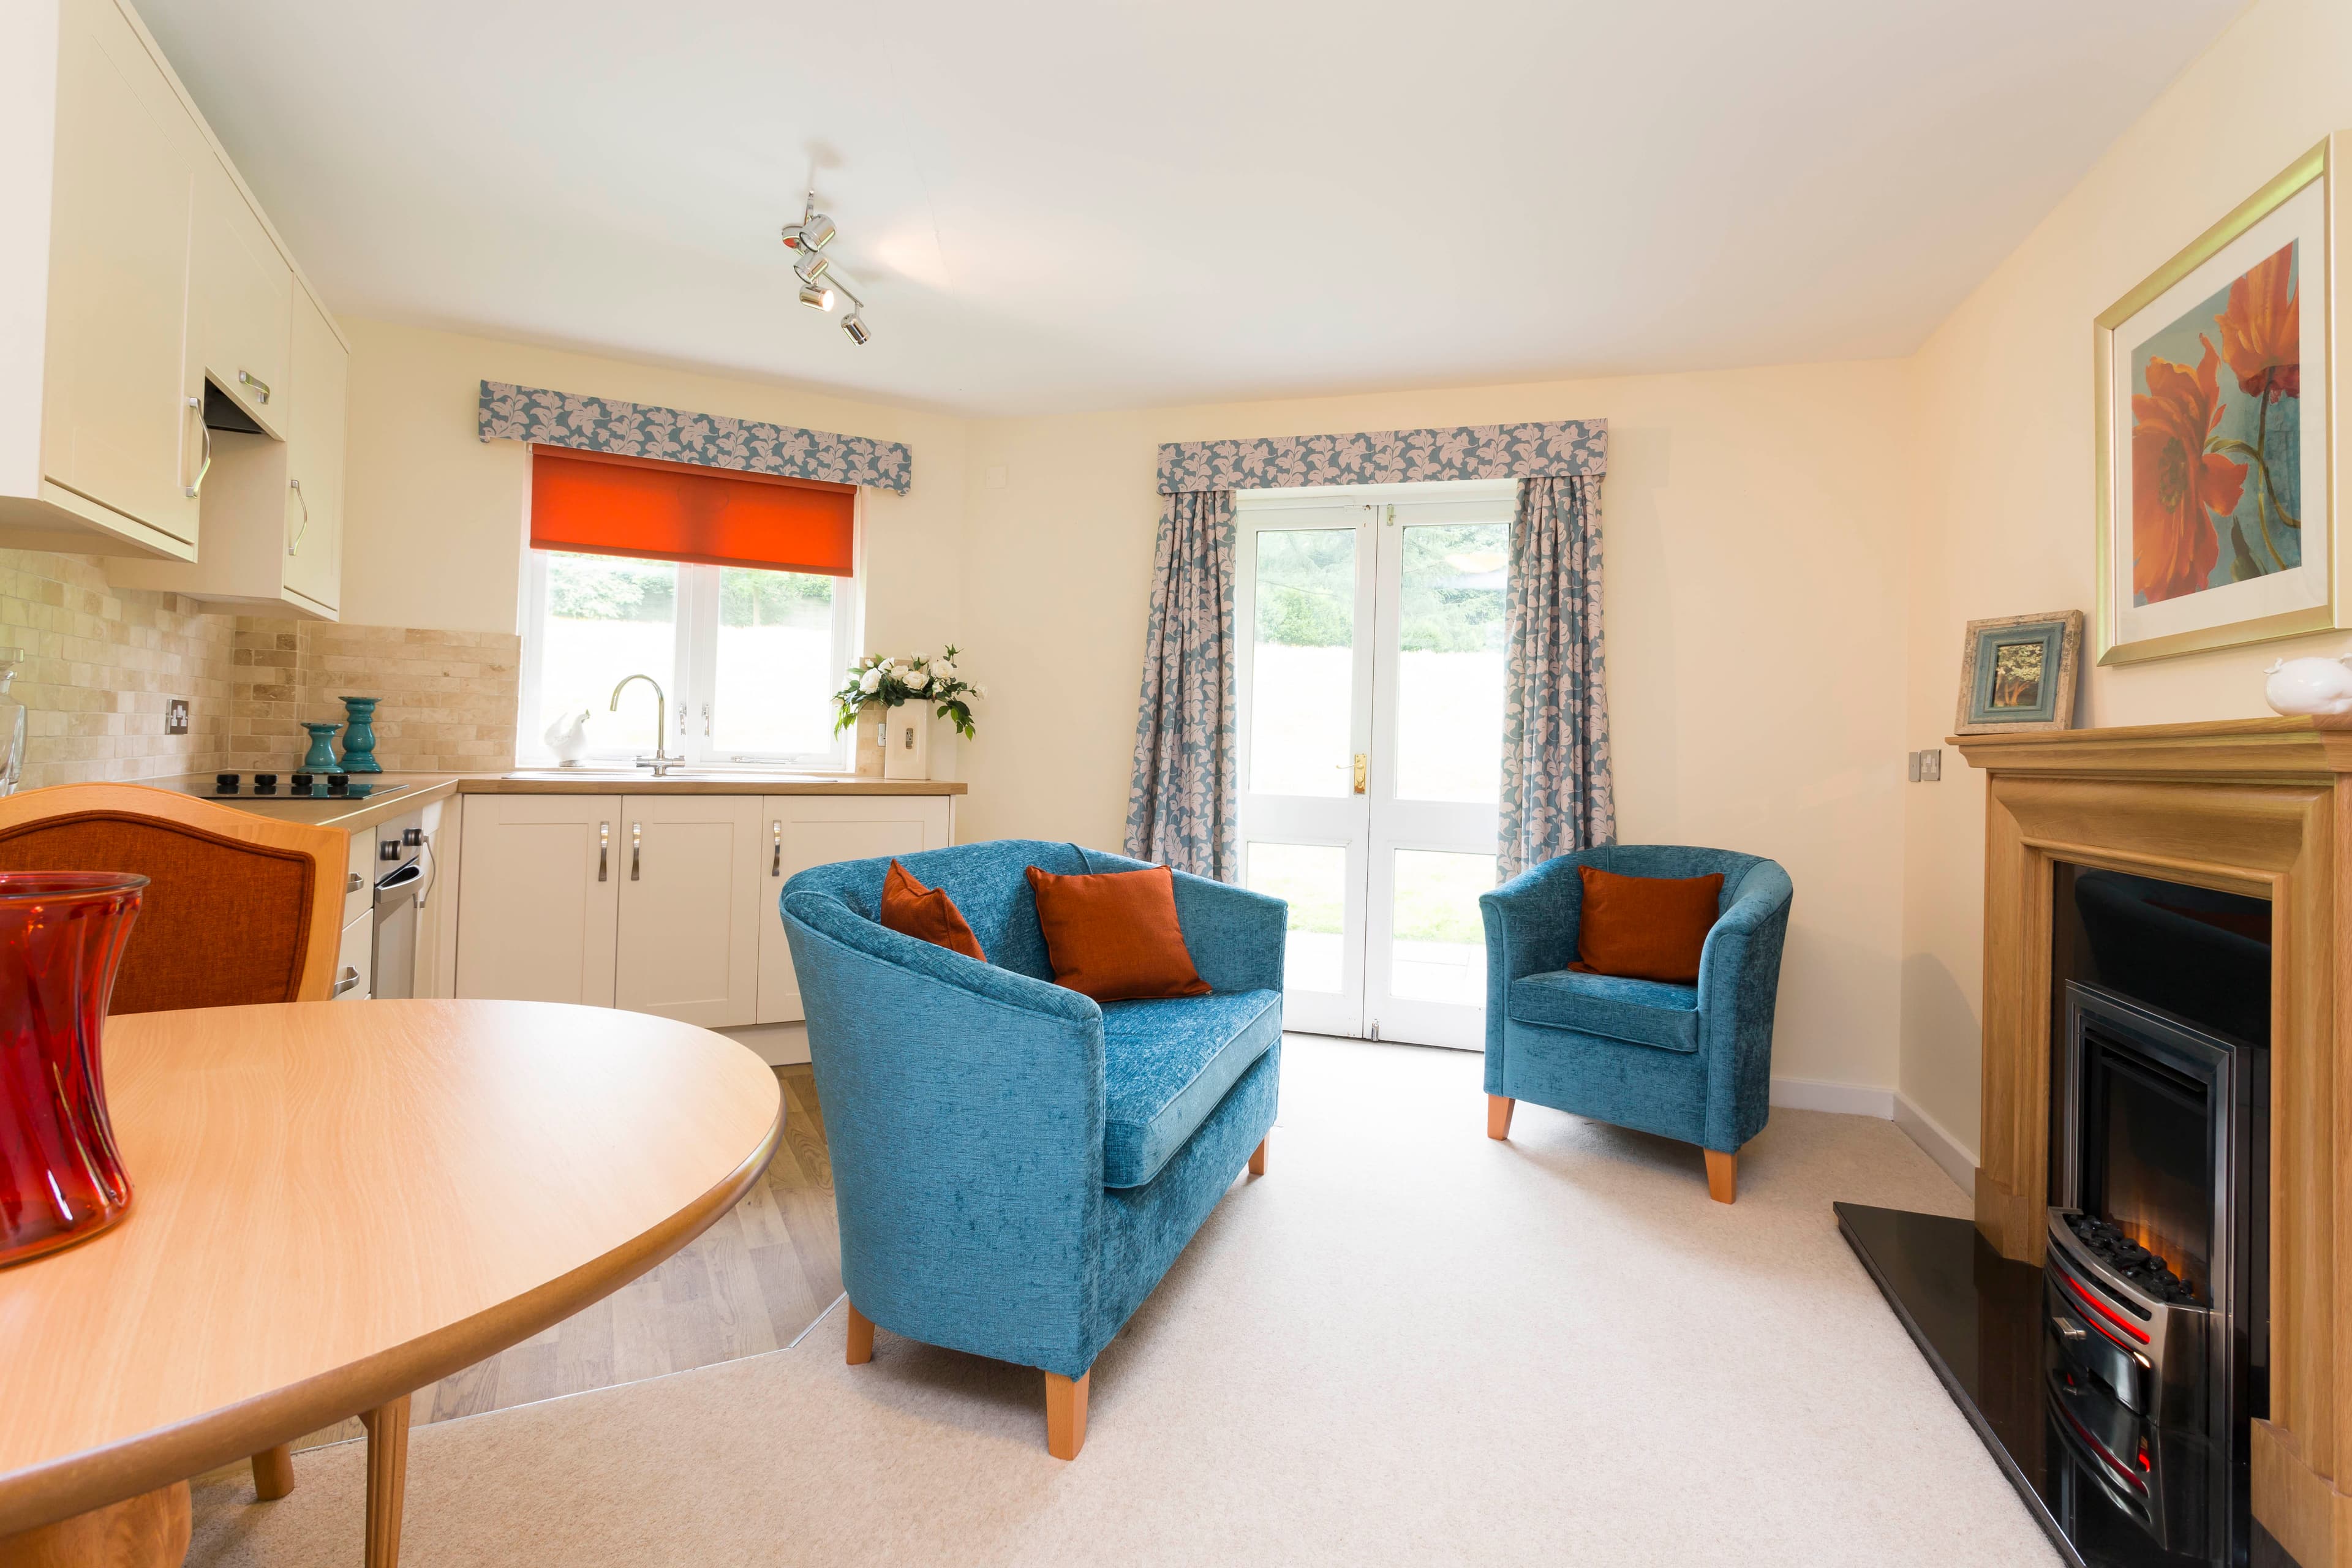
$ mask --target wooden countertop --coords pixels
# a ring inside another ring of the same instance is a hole
[[[959,781],[892,781],[841,775],[786,773],[653,778],[648,775],[625,777],[591,771],[589,776],[511,778],[503,773],[386,773],[372,776],[371,783],[407,784],[396,794],[358,800],[329,798],[219,796],[209,794],[210,775],[141,782],[167,785],[199,784],[208,787],[202,797],[268,816],[357,832],[417,811],[426,805],[459,795],[495,794],[641,795],[646,794],[856,796],[951,796],[968,794],[968,785]]]
[[[782,1129],[776,1077],[750,1051],[711,1032],[644,1014],[551,1004],[418,1000],[230,1007],[111,1017],[102,1045],[113,1121],[135,1194],[129,1215],[86,1243],[0,1271],[0,1344],[7,1345],[7,1396],[0,1401],[0,1537],[152,1490],[382,1405],[539,1332],[653,1267],[730,1208],[768,1163]]]

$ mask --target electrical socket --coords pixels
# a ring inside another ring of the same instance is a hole
[[[1907,776],[1909,783],[1939,782],[1941,774],[1941,748],[1931,748],[1907,753]]]
[[[167,707],[165,734],[173,736],[186,735],[190,731],[190,701],[185,699],[175,698],[169,700]]]

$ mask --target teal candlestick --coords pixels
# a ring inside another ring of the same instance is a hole
[[[341,770],[351,773],[381,773],[383,769],[373,754],[377,739],[372,726],[373,715],[381,698],[344,696],[341,699],[346,706],[349,722],[344,731],[341,758]]]
[[[333,738],[344,726],[334,723],[306,723],[302,725],[311,736],[310,747],[298,771],[319,774],[339,773],[345,771],[337,762],[331,743]]]

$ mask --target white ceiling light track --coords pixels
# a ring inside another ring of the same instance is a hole
[[[834,308],[835,292],[847,299],[853,307],[840,325],[853,342],[862,345],[869,340],[871,331],[862,318],[863,302],[824,251],[836,236],[836,226],[829,216],[815,211],[814,189],[807,194],[803,220],[782,229],[782,245],[795,252],[792,267],[801,285],[799,298],[803,304],[828,313]]]

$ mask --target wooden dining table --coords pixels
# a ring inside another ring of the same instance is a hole
[[[142,1014],[108,1020],[101,1051],[112,1121],[135,1194],[127,1217],[84,1243],[0,1271],[0,1568],[54,1563],[164,1564],[183,1562],[189,1535],[188,1478],[249,1457],[289,1483],[283,1446],[358,1414],[368,1430],[366,1568],[392,1568],[398,1554],[411,1393],[545,1330],[656,1266],[730,1209],[764,1171],[782,1132],[783,1103],[774,1072],[745,1047],[704,1029],[642,1014],[544,1003],[417,1000],[311,1003]]]

